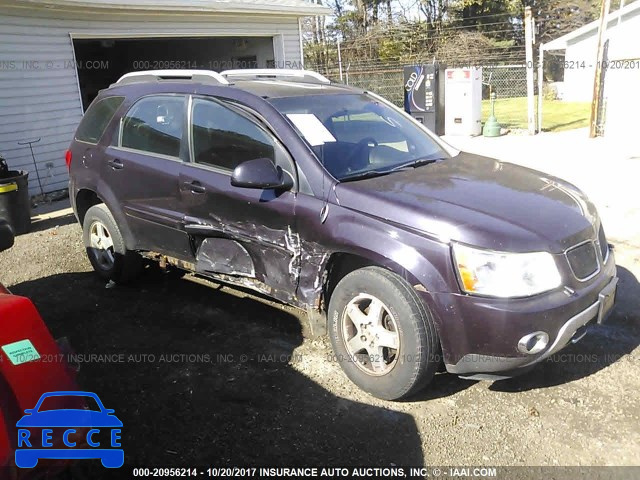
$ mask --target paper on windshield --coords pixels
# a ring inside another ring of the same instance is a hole
[[[311,146],[318,146],[328,142],[335,142],[336,140],[331,133],[314,114],[287,114],[287,116],[296,127],[302,134]]]

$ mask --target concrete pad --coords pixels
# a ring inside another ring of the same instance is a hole
[[[75,217],[71,207],[69,198],[65,198],[60,200],[49,203],[43,203],[32,209],[31,214],[31,219],[32,223],[31,230],[33,231],[42,230],[60,225],[66,225],[75,221]]]
[[[69,197],[49,203],[42,203],[32,209],[32,222],[63,216],[73,212],[71,208]]]

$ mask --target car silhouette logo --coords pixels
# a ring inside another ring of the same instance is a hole
[[[114,414],[114,410],[105,408],[96,393],[76,391],[61,391],[59,392],[49,392],[42,395],[33,409],[25,409],[25,415],[17,422],[18,434],[18,442],[15,454],[15,464],[21,468],[34,468],[40,459],[100,459],[105,468],[120,468],[124,462],[124,453],[120,443],[122,423]],[[52,397],[88,397],[95,401],[100,410],[89,410],[81,408],[71,409],[40,410],[44,401]],[[108,446],[104,438],[108,432]],[[55,448],[59,446],[67,448]]]

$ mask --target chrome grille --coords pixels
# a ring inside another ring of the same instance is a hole
[[[578,280],[585,280],[595,274],[599,269],[599,263],[595,245],[593,241],[589,241],[581,244],[568,250],[566,254],[569,264],[573,273]]]
[[[605,235],[604,230],[602,225],[601,224],[599,229],[598,236],[598,241],[601,254],[601,257],[603,261],[603,263],[607,261],[609,251],[608,244]]]

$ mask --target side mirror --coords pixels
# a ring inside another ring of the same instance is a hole
[[[234,170],[231,177],[231,185],[243,188],[268,189],[278,189],[287,190],[293,187],[293,181],[289,174],[283,171],[281,167],[275,165],[272,160],[265,157],[246,161],[237,166]]]
[[[0,251],[6,250],[12,247],[14,243],[14,234],[13,230],[9,224],[4,220],[0,219]]]

